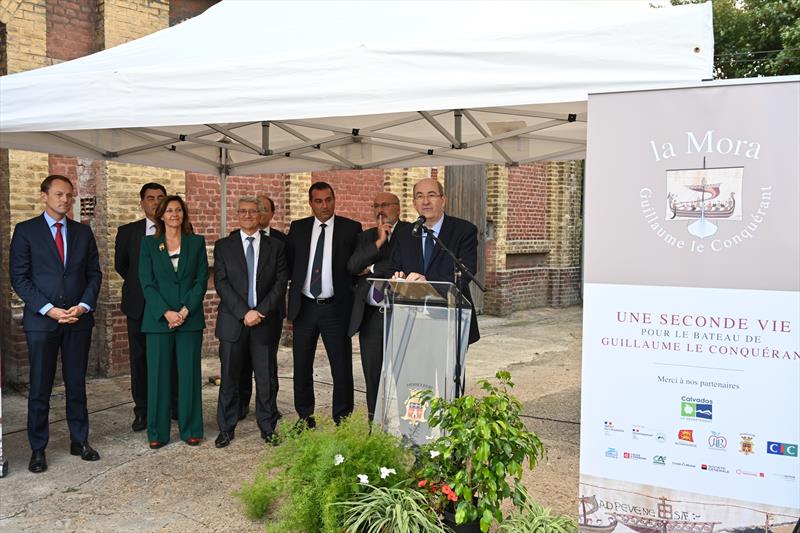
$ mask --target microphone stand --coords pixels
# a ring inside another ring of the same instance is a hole
[[[464,383],[461,378],[462,369],[461,360],[462,330],[462,313],[463,309],[464,277],[468,282],[474,282],[481,291],[485,292],[486,288],[464,264],[434,233],[430,228],[422,224],[420,227],[419,237],[424,231],[427,235],[427,238],[432,238],[435,244],[445,251],[453,261],[454,265],[454,283],[457,287],[459,291],[459,296],[456,303],[456,310],[457,314],[456,318],[457,324],[455,337],[456,343],[456,350],[455,373],[454,379],[455,385],[455,398],[463,396],[464,387]]]

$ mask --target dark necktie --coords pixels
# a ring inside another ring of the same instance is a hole
[[[254,286],[255,257],[253,243],[254,239],[253,235],[245,238],[248,242],[246,253],[246,259],[248,275],[248,305],[251,309],[255,307]]]
[[[310,284],[310,292],[315,299],[322,293],[322,269],[324,252],[325,232],[326,224],[324,223],[320,225],[321,231],[317,240],[312,269],[312,274]]]
[[[57,221],[55,224],[56,230],[55,239],[55,243],[62,265],[64,265],[65,261],[65,252],[63,236],[61,231],[62,223]]]
[[[427,273],[433,253],[434,246],[434,242],[432,237],[430,233],[426,235],[423,253],[424,269],[424,274],[428,274]]]

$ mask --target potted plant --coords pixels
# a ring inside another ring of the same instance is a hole
[[[520,416],[522,408],[521,402],[508,392],[513,386],[509,371],[496,372],[497,386],[486,380],[479,380],[478,384],[483,391],[483,396],[463,396],[450,401],[426,393],[422,399],[430,404],[430,425],[442,430],[442,436],[422,448],[419,459],[419,487],[429,490],[432,504],[443,511],[451,511],[456,525],[474,523],[485,533],[494,522],[503,523],[501,503],[510,497],[515,506],[522,505],[528,498],[521,481],[524,465],[534,468],[545,452],[540,439],[525,427]]]
[[[338,503],[345,507],[344,533],[447,533],[441,518],[430,506],[425,494],[416,489],[410,480],[404,480],[389,487],[378,487],[370,486],[366,492],[357,493],[351,500]]]
[[[528,497],[526,501],[504,520],[499,529],[500,533],[578,533],[578,526],[574,519],[568,516],[553,513],[549,507],[545,507]]]
[[[413,454],[395,437],[379,431],[371,431],[365,410],[359,410],[336,426],[330,418],[318,416],[315,430],[294,431],[285,436],[278,447],[269,448],[253,482],[245,484],[237,494],[244,503],[247,514],[252,518],[269,516],[270,520],[266,527],[267,532],[304,531],[341,533],[347,506],[337,504],[353,500],[356,495],[369,490],[368,485],[379,487],[394,485],[399,481],[412,479]]]

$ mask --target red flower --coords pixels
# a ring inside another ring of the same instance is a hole
[[[448,495],[453,493],[452,489],[446,484],[445,484],[443,485],[442,486],[442,493]]]
[[[421,488],[426,486],[427,482],[427,480],[423,480],[425,479],[419,481],[418,486],[419,487]]]

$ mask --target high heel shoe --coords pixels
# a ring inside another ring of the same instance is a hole
[[[149,444],[150,449],[154,449],[153,450],[161,448],[166,445],[166,442],[154,441],[150,441]]]
[[[202,438],[195,437],[191,437],[185,440],[186,444],[190,446],[198,446],[202,442]]]

